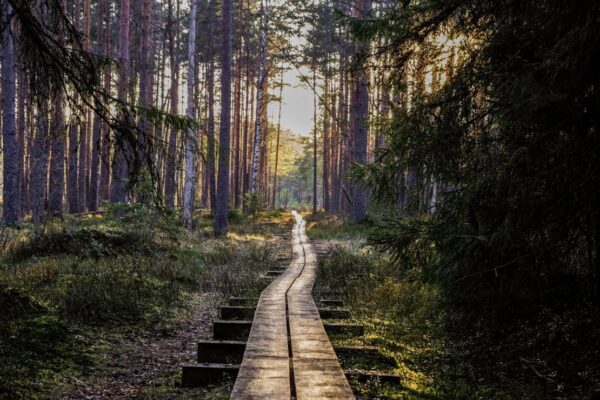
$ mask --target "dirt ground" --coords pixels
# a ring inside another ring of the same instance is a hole
[[[181,319],[173,331],[166,333],[157,332],[152,335],[124,340],[109,351],[100,365],[85,376],[60,386],[52,395],[51,399],[79,400],[122,399],[155,399],[220,398],[220,388],[192,389],[180,387],[181,365],[187,362],[193,362],[196,355],[196,341],[210,339],[212,335],[212,321],[215,317],[219,298],[212,294],[197,294],[190,300],[189,309]]]

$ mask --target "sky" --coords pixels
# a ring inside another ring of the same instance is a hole
[[[306,136],[310,134],[313,126],[313,90],[301,82],[298,76],[299,74],[298,70],[293,67],[284,74],[284,81],[285,85],[282,96],[283,100],[282,115],[282,128],[287,129],[302,136]],[[273,102],[269,104],[269,112],[271,123],[277,123],[277,115],[279,106],[279,102]],[[306,74],[305,70],[302,74]]]

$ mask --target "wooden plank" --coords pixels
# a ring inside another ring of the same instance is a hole
[[[312,290],[316,279],[317,269],[316,255],[305,234],[303,225],[301,231],[301,240],[304,244],[305,264],[302,274],[296,280],[288,292],[288,312],[292,349],[292,360],[297,399],[354,399],[354,395],[341,367],[334,350],[325,331],[319,312],[312,295]]]
[[[304,231],[304,222],[299,214],[294,213],[296,221],[292,236],[293,257],[290,266],[263,291],[258,302],[242,363],[231,395],[231,399],[291,399],[293,393],[297,399],[350,399],[354,397],[322,324],[319,313],[311,293],[316,276],[316,257]]]

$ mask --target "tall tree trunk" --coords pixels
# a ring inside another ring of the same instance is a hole
[[[37,108],[38,112],[37,119],[37,127],[32,144],[32,152],[31,156],[32,162],[32,166],[30,176],[31,193],[32,221],[36,224],[40,223],[45,217],[48,179],[48,143],[47,139],[48,133],[48,100],[39,98]]]
[[[230,151],[231,100],[232,56],[232,0],[223,0],[222,7],[222,33],[221,64],[222,68],[221,79],[221,117],[220,122],[219,145],[218,187],[215,212],[214,227],[215,234],[222,235],[226,233],[228,229],[228,207]]]
[[[209,194],[209,208],[214,211],[216,204],[216,177],[215,154],[215,117],[214,106],[215,80],[214,41],[216,38],[214,26],[214,22],[216,18],[215,4],[217,0],[210,0],[208,13],[209,17],[208,34],[209,39],[208,48],[208,57],[209,57],[207,69],[208,102],[207,157],[206,171]]]
[[[318,173],[317,169],[318,167],[318,160],[317,137],[317,130],[318,122],[317,109],[318,105],[317,100],[317,90],[316,67],[316,62],[313,58],[313,88],[314,92],[313,99],[313,194],[312,198],[313,202],[312,213],[316,215],[318,208],[317,181]]]
[[[178,92],[179,84],[178,73],[179,67],[176,28],[178,15],[174,19],[173,12],[173,0],[168,0],[169,23],[169,51],[171,67],[170,107],[170,113],[176,115],[178,112]],[[170,130],[168,142],[166,174],[165,181],[165,205],[170,208],[175,207],[176,178],[177,166],[177,151],[176,130],[173,126]]]
[[[30,211],[29,190],[29,158],[30,152],[28,145],[31,140],[31,125],[26,123],[29,122],[28,115],[32,109],[29,97],[26,72],[23,68],[18,68],[18,94],[17,117],[16,121],[18,142],[18,159],[21,165],[18,170],[19,172],[19,187],[20,207],[19,211],[22,218]],[[27,134],[25,128],[30,128]]]
[[[192,228],[194,205],[194,199],[196,179],[196,157],[197,149],[195,128],[190,127],[186,132],[185,139],[185,181],[183,195],[183,226],[190,229]],[[194,90],[196,74],[196,64],[195,60],[196,46],[196,30],[197,8],[198,0],[191,0],[190,23],[188,45],[188,68],[187,91],[187,116],[191,119],[195,119],[195,101]]]
[[[71,107],[71,118],[69,126],[68,140],[67,186],[67,201],[69,213],[77,213],[79,208],[78,205],[79,196],[78,173],[79,128],[79,123],[78,118],[74,118],[78,111],[75,107]],[[80,28],[80,1],[73,1],[72,18],[75,27],[79,32]],[[76,94],[74,103],[78,103],[78,98]]]
[[[324,92],[323,101],[324,105],[323,122],[323,178],[322,182],[323,200],[323,208],[327,211],[331,210],[330,199],[330,167],[332,160],[330,152],[330,118],[331,109],[329,95],[329,83],[327,67],[328,69],[328,62],[326,62],[326,68],[324,82]]]
[[[279,155],[280,142],[281,128],[281,121],[283,100],[284,74],[285,70],[282,68],[280,80],[279,93],[279,102],[278,117],[277,130],[275,150],[275,161],[273,178],[272,199],[272,208],[275,209],[277,201],[276,202],[277,184],[278,171]]]
[[[89,145],[90,127],[89,120],[90,114],[89,110],[85,110],[83,118],[81,122],[80,129],[79,152],[78,156],[79,160],[78,179],[78,191],[77,208],[78,212],[84,212],[86,208],[88,189],[89,191]],[[83,49],[88,52],[91,51],[91,37],[90,8],[90,0],[83,0]]]
[[[139,103],[142,108],[147,108],[152,106],[151,99],[152,87],[151,83],[152,63],[150,52],[150,24],[151,0],[141,0],[141,24],[140,40],[139,81]],[[149,147],[147,145],[150,138],[150,131],[151,127],[145,117],[141,116],[139,122],[140,136],[140,147],[139,152],[140,160],[145,160],[147,155],[145,153]],[[137,201],[142,204],[146,202],[148,194],[143,191],[139,191],[136,195]]]
[[[354,88],[352,109],[353,127],[352,162],[359,164],[365,164],[367,159],[368,131],[369,127],[368,117],[369,95],[368,89],[369,81],[368,67],[364,57],[368,54],[369,48],[367,42],[357,42],[355,50],[355,56],[357,60],[361,60],[362,64],[356,70],[354,80]],[[363,184],[359,182],[353,185],[352,190],[352,220],[356,223],[362,222],[366,219],[367,197],[367,191]],[[371,0],[355,0],[353,11],[353,16],[359,20],[365,20],[371,9]]]
[[[104,200],[108,200],[110,195],[110,168],[111,150],[109,134],[110,134],[110,127],[105,123],[100,124],[100,144],[99,148],[100,154],[100,180],[98,192],[99,199]],[[111,17],[112,13],[110,5],[110,0],[106,0],[105,28],[104,53],[107,56],[112,53],[112,45],[111,40],[108,40],[111,30]],[[111,67],[107,66],[104,70],[103,83],[103,87],[106,92],[110,92],[111,88]]]
[[[241,143],[240,145],[241,137],[241,106],[242,102],[241,99],[242,95],[241,88],[242,72],[241,63],[241,55],[238,53],[236,60],[236,71],[234,97],[234,125],[233,129],[235,133],[234,140],[235,144],[234,157],[232,168],[233,175],[232,186],[233,204],[235,209],[240,208],[240,193],[239,189],[240,183],[240,151]]]
[[[266,28],[268,10],[264,4],[265,0],[261,0],[261,13],[259,47],[258,74],[257,85],[256,111],[255,124],[255,130],[252,162],[250,188],[251,192],[256,194],[257,186],[257,181],[259,169],[259,159],[263,133],[263,123],[262,118],[264,105],[266,74],[266,57],[267,37]]]
[[[92,133],[92,148],[90,164],[90,181],[88,195],[88,208],[91,212],[96,211],[98,207],[99,185],[100,154],[101,144],[101,132],[103,123],[99,115],[94,114]],[[95,48],[97,53],[106,55],[105,50],[106,43],[108,40],[108,14],[109,0],[100,0],[98,4],[97,19],[96,28],[97,30],[95,42]]]
[[[3,52],[2,67],[2,114],[3,158],[3,218],[5,223],[10,224],[14,224],[18,222],[19,218],[19,169],[20,167],[16,131],[15,98],[16,93],[15,76],[14,41],[12,24],[10,20],[12,12],[12,7],[7,1],[2,7],[2,21],[7,24],[2,35]]]
[[[79,144],[79,138],[78,125],[77,121],[72,121],[69,127],[68,165],[67,178],[67,196],[69,213],[78,213],[78,192],[79,188],[78,181],[78,157],[77,159]]]
[[[59,90],[55,95],[53,102],[54,110],[51,134],[52,139],[50,177],[49,208],[52,215],[62,217],[63,211],[63,202],[65,182],[65,145],[63,103],[63,93]],[[64,43],[65,37],[65,28],[62,21],[58,23],[57,33],[59,43]],[[65,10],[64,0],[60,0],[60,7]]]
[[[120,8],[119,51],[120,72],[118,94],[119,100],[125,103],[128,101],[129,75],[130,63],[129,52],[130,14],[130,0],[121,0]],[[124,140],[116,144],[114,153],[112,169],[111,202],[116,203],[123,203],[127,201],[128,173],[127,157],[128,145]],[[123,114],[123,118],[128,117]]]

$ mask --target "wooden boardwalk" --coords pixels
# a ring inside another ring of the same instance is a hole
[[[301,216],[294,211],[296,221],[292,237],[293,258],[289,267],[262,292],[255,313],[243,360],[231,395],[231,399],[355,399],[325,330],[312,294],[312,290],[316,276],[316,255],[305,234],[305,224]]]

